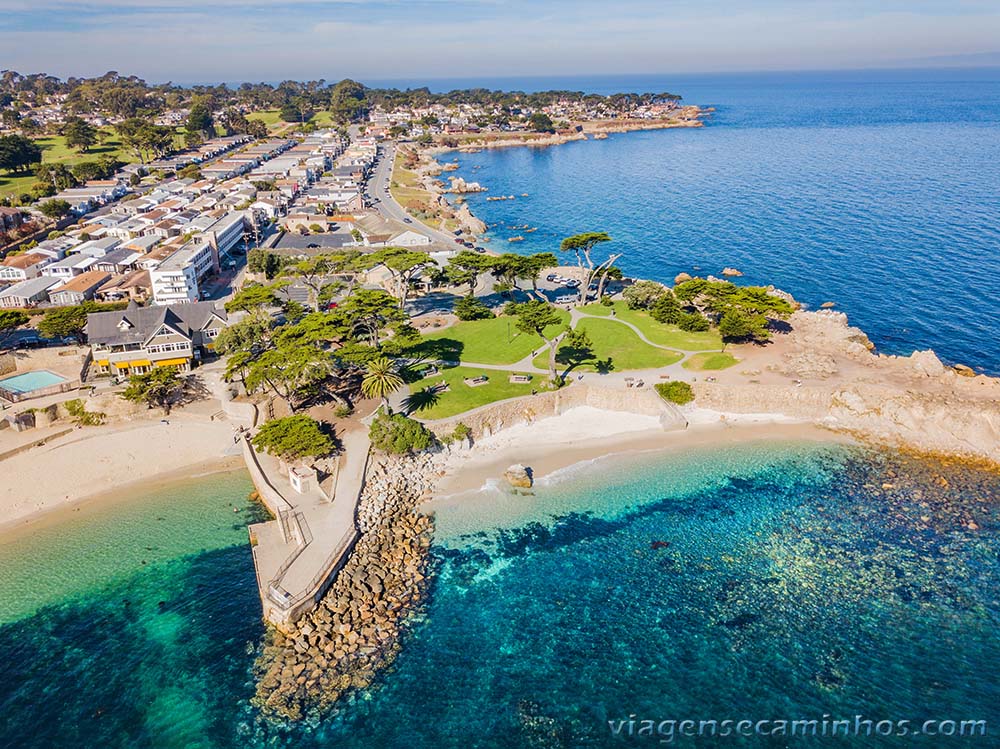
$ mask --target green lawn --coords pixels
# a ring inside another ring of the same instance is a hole
[[[408,356],[450,361],[458,361],[491,364],[512,364],[545,347],[544,342],[537,336],[519,332],[516,327],[514,318],[504,316],[485,320],[461,322],[439,332],[427,335],[422,341],[407,352]],[[557,335],[561,326],[554,326],[546,331],[552,336]],[[563,326],[568,322],[568,313],[559,311]]]
[[[284,121],[280,119],[280,109],[271,109],[269,110],[261,110],[247,115],[247,120],[261,120],[272,131],[278,130],[287,125]],[[326,128],[334,126],[331,113],[327,110],[321,110],[316,112],[310,122],[319,128]]]
[[[580,360],[572,367],[572,371],[599,371],[598,363],[610,360],[614,371],[653,369],[676,363],[683,358],[683,354],[676,351],[669,351],[651,346],[642,341],[631,328],[610,319],[582,319],[576,327],[586,331],[591,340],[593,355],[584,360]],[[573,355],[567,346],[560,346],[557,357],[561,370],[573,363]],[[538,367],[548,368],[548,348],[532,362]]]
[[[598,302],[595,302],[581,307],[580,311],[590,315],[604,317],[609,317],[611,314],[612,308],[604,305]]]
[[[423,419],[438,419],[456,415],[477,407],[501,400],[530,394],[533,389],[540,391],[546,389],[546,375],[533,374],[531,383],[513,383],[509,381],[510,372],[495,370],[483,370],[467,367],[452,367],[410,385],[410,391],[415,402],[411,415]],[[488,383],[474,387],[465,384],[464,379],[484,374],[490,379]],[[448,391],[431,394],[426,391],[443,380],[451,387]]]
[[[652,319],[646,311],[630,310],[624,302],[616,301],[614,309],[616,318],[634,324],[652,343],[686,351],[704,351],[721,349],[723,345],[720,337],[715,330],[703,332],[685,332],[676,326],[659,323]],[[591,304],[581,309],[588,314],[604,315],[611,313],[600,304]]]
[[[34,140],[42,149],[42,163],[63,163],[69,166],[86,161],[95,161],[102,156],[113,156],[124,162],[133,160],[133,155],[122,149],[122,144],[116,135],[109,134],[103,144],[97,144],[84,154],[67,146],[63,136],[45,136]],[[12,176],[4,172],[0,172],[0,195],[26,193],[37,180],[34,174]]]
[[[263,110],[254,112],[247,115],[247,120],[260,120],[272,130],[277,128],[284,124],[280,117],[280,109],[274,109],[272,110]]]
[[[728,353],[722,353],[706,352],[693,355],[681,364],[684,368],[695,371],[702,371],[721,370],[733,366],[740,361]]]

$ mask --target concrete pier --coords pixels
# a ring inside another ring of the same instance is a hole
[[[322,487],[313,479],[308,479],[304,492],[296,491],[286,474],[282,473],[277,459],[254,450],[247,436],[243,441],[243,451],[248,470],[262,500],[275,516],[275,520],[250,526],[249,530],[264,618],[280,629],[285,629],[304,613],[311,610],[322,597],[360,536],[356,522],[356,508],[363,487],[370,446],[366,430],[360,429],[343,435],[343,450],[331,487]]]

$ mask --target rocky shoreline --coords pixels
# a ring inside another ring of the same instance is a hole
[[[257,685],[253,703],[269,719],[298,720],[311,713],[323,713],[345,695],[370,685],[379,673],[395,659],[408,619],[419,609],[425,595],[429,570],[433,520],[418,509],[430,490],[441,459],[436,455],[425,454],[401,459],[373,459],[358,508],[357,523],[362,535],[333,583],[314,611],[302,616],[287,635],[270,627],[254,667]]]
[[[451,177],[447,185],[435,178],[458,167],[437,161],[437,157],[446,153],[473,153],[481,150],[517,147],[548,147],[578,141],[607,139],[609,133],[620,133],[653,130],[700,127],[704,125],[702,118],[715,110],[689,106],[680,109],[677,117],[649,120],[605,120],[577,123],[572,130],[553,133],[517,133],[495,138],[470,138],[452,145],[435,144],[427,147],[413,149],[419,163],[417,170],[425,188],[433,197],[433,202],[440,206],[452,209],[462,228],[474,236],[485,234],[488,226],[472,213],[461,196],[467,193],[486,192],[489,188],[475,183],[466,183],[463,179]],[[454,205],[445,196],[449,193],[459,196]],[[475,185],[472,189],[464,189],[469,184]],[[487,237],[479,241],[488,241]]]

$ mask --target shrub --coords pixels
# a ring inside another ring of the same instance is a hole
[[[679,405],[683,405],[691,402],[694,398],[693,390],[689,383],[682,381],[671,381],[663,383],[657,383],[654,388],[660,396],[665,400]]]
[[[382,451],[387,453],[400,455],[424,450],[434,445],[434,436],[423,424],[402,414],[391,414],[380,413],[373,421],[370,428],[370,438],[373,446]]]
[[[337,406],[334,410],[333,415],[337,418],[346,418],[350,416],[354,413],[354,409],[351,406],[342,404]]]
[[[678,319],[677,324],[681,330],[688,332],[701,332],[709,330],[710,326],[709,321],[704,317],[697,313],[682,313]]]
[[[490,308],[482,301],[474,297],[466,296],[459,300],[454,307],[454,313],[460,320],[465,321],[494,318],[494,314]]]
[[[471,428],[460,422],[455,427],[452,433],[441,438],[441,442],[447,445],[459,441],[461,441],[471,436]]]
[[[600,302],[603,306],[608,307],[614,307],[614,302],[610,295],[602,295]]]
[[[106,414],[99,412],[90,412],[86,411],[85,405],[81,399],[73,399],[63,403],[64,408],[75,423],[81,426],[97,426],[103,424],[106,418]]]
[[[663,294],[657,298],[650,309],[650,316],[656,321],[663,324],[678,324],[683,314],[684,314],[677,300],[671,291],[665,290]]]
[[[641,280],[623,290],[623,297],[630,309],[647,309],[653,307],[656,302],[669,292],[663,285],[656,282],[647,280]]]

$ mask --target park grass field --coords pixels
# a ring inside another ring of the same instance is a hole
[[[410,357],[501,365],[515,363],[544,348],[546,344],[538,336],[518,331],[513,317],[503,316],[484,320],[461,322],[443,330],[430,334],[406,353]],[[555,336],[568,322],[569,314],[558,310],[562,323],[546,330],[546,335]]]
[[[270,110],[260,110],[246,115],[248,120],[260,120],[267,126],[269,130],[275,130],[284,125],[283,121],[280,118],[280,112],[277,108]]]
[[[411,416],[423,419],[437,419],[449,417],[497,401],[530,394],[533,390],[540,391],[547,388],[545,375],[531,374],[532,380],[528,383],[513,383],[509,381],[510,371],[476,369],[472,367],[459,366],[442,369],[439,373],[409,385],[414,407]],[[465,378],[472,378],[485,374],[490,380],[485,384],[470,388],[465,382]],[[429,394],[430,389],[444,381],[449,385],[448,391]]]
[[[694,371],[712,371],[726,369],[739,363],[739,360],[730,354],[722,352],[704,352],[693,355],[683,362],[682,366],[687,369]]]
[[[40,137],[33,140],[42,148],[42,163],[49,164],[62,163],[68,166],[89,161],[94,161],[103,156],[112,156],[124,162],[132,161],[134,157],[123,146],[117,135],[106,129],[104,143],[95,144],[87,153],[81,153],[67,146],[65,137],[58,135]],[[0,196],[15,195],[28,192],[30,188],[37,180],[33,173],[25,175],[10,175],[5,172],[0,172]]]
[[[651,343],[685,351],[703,351],[720,350],[724,345],[716,330],[701,332],[686,332],[675,326],[656,322],[646,311],[632,310],[623,301],[616,301],[614,306],[615,318],[634,324]],[[610,314],[610,309],[598,303],[594,303],[582,308],[587,314],[605,316]]]
[[[622,371],[660,368],[680,361],[685,354],[651,346],[640,339],[633,330],[612,319],[583,318],[575,328],[587,332],[592,344],[592,355],[574,363],[570,349],[564,345],[557,351],[557,360],[562,368],[570,366],[572,371],[598,371],[603,368],[599,363],[610,362],[612,371]],[[548,368],[548,348],[532,360],[536,367]]]

